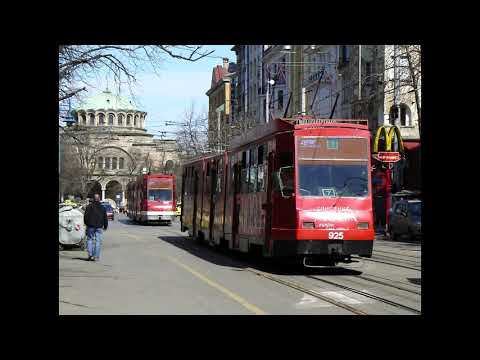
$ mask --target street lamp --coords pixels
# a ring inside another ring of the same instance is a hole
[[[269,121],[269,94],[270,84],[272,87],[275,83],[276,82],[272,79],[269,79],[268,83],[267,84],[266,101],[266,107],[265,111],[266,117],[266,123],[270,122]]]

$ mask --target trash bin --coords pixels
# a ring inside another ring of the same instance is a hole
[[[65,206],[59,209],[59,243],[63,245],[77,245],[81,246],[86,234],[84,222],[84,215],[80,210],[74,209],[70,206]]]

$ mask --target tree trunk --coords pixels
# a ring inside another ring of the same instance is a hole
[[[405,50],[409,67],[411,79],[412,79],[412,83],[414,88],[415,101],[417,110],[418,118],[419,134],[421,138],[421,107],[419,99],[418,88],[418,80],[414,71],[414,67],[413,66],[410,52],[407,45],[406,47],[405,45]]]

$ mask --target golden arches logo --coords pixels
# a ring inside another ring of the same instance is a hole
[[[382,133],[383,132],[385,140],[385,151],[392,151],[392,144],[393,136],[395,135],[399,144],[399,152],[403,153],[404,149],[403,142],[401,135],[400,130],[397,126],[393,126],[388,129],[384,126],[378,128],[375,138],[373,152],[376,153],[378,152],[378,143]]]

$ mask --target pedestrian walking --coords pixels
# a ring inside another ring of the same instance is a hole
[[[94,194],[94,201],[87,206],[84,216],[84,222],[87,228],[87,241],[88,261],[98,261],[100,257],[101,249],[103,238],[103,230],[107,230],[108,226],[108,220],[105,208],[100,203],[100,194]],[[93,239],[95,236],[95,247],[93,244]]]

